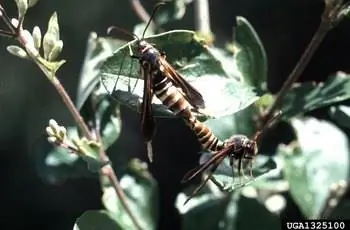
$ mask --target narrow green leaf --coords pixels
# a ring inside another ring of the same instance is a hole
[[[38,1],[39,0],[28,0],[28,7],[32,7],[36,5]]]
[[[329,111],[330,116],[338,125],[343,127],[350,128],[350,106],[342,105],[338,105],[340,106],[332,106]]]
[[[311,111],[315,109],[320,108],[349,99],[350,97],[350,75],[340,72],[329,77],[326,82],[322,83],[305,83],[295,87],[290,90],[287,94],[283,101],[282,105],[283,117],[288,118]]]
[[[55,43],[60,39],[59,28],[57,12],[54,12],[50,18],[49,22],[48,23],[48,27],[46,32],[43,38],[43,44],[42,42],[44,54],[44,57],[46,60],[52,50],[52,47],[53,49]]]
[[[173,21],[182,19],[186,11],[186,5],[188,1],[186,0],[171,0],[173,1],[169,2],[160,8],[155,17],[155,22],[156,20],[157,25],[162,25]]]
[[[237,67],[243,75],[246,82],[255,87],[258,91],[266,92],[267,71],[268,67],[267,58],[265,50],[261,41],[258,35],[251,24],[244,17],[238,16],[237,21],[236,34],[237,50],[235,54],[235,59],[237,63]]]
[[[85,102],[96,86],[99,82],[99,77],[97,77],[99,70],[99,66],[106,58],[112,54],[115,49],[116,49],[127,42],[117,39],[113,39],[105,37],[97,37],[97,33],[93,32],[89,35],[87,43],[87,48],[81,72],[80,77],[79,83],[77,91],[77,99],[76,104],[78,109],[81,109]]]
[[[346,200],[341,201],[337,207],[335,208],[334,212],[332,212],[330,217],[328,218],[331,219],[348,220],[350,217],[350,201],[348,199],[344,199]]]
[[[285,177],[290,185],[290,192],[294,200],[298,205],[304,215],[307,219],[317,218],[320,214],[326,198],[328,197],[331,184],[343,180],[347,180],[349,167],[349,148],[348,141],[344,133],[331,123],[313,118],[307,118],[303,119],[292,119],[291,123],[295,130],[297,137],[297,143],[289,146],[281,146],[278,151],[283,160],[284,164],[283,168]]]
[[[19,21],[23,20],[24,17],[28,8],[28,0],[15,0],[17,6],[18,12],[18,17]]]
[[[216,59],[208,48],[201,43],[197,38],[194,32],[183,30],[176,30],[153,36],[146,39],[149,42],[155,44],[160,51],[166,51],[167,59],[182,75],[182,76],[201,92],[206,102],[206,110],[212,117],[219,117],[229,115],[245,108],[258,99],[252,87],[246,84],[236,77],[228,75],[221,62]],[[132,60],[129,56],[130,51],[129,47],[133,48],[133,53],[136,53],[135,40],[131,42],[115,51],[113,56],[107,59],[101,66],[101,77],[105,83],[107,92],[115,90],[113,94],[115,99],[121,103],[126,103],[125,93],[120,99],[118,91],[124,91],[137,97],[129,97],[130,101],[127,105],[131,107],[136,111],[139,111],[138,106],[140,104],[143,93],[143,83],[139,71],[139,65],[138,60]],[[160,104],[159,100],[154,99],[153,103]],[[168,111],[160,115],[168,114]]]
[[[118,138],[120,134],[121,130],[121,123],[122,123],[120,115],[120,109],[119,105],[112,102],[105,97],[102,97],[99,102],[96,109],[95,114],[94,114],[100,122],[101,128],[100,134],[102,139],[105,150],[115,142]]]
[[[86,230],[97,230],[101,229],[106,230],[122,230],[126,228],[122,228],[116,221],[115,218],[112,213],[109,212],[104,210],[90,210],[85,212],[77,219],[73,229]]]
[[[148,171],[146,164],[137,160],[132,160],[127,170],[120,180],[120,184],[126,196],[126,201],[131,211],[143,229],[150,229],[148,230],[156,229],[158,214],[158,199],[157,184]],[[107,179],[102,178],[103,184],[103,190],[104,194],[102,200],[106,209],[113,213],[118,224],[124,229],[135,229],[135,228],[129,216],[125,211],[124,207],[117,196],[114,189]]]

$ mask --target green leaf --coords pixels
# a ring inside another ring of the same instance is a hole
[[[94,116],[96,116],[99,121],[100,121],[101,129],[100,133],[102,140],[105,151],[106,150],[117,140],[119,136],[121,131],[121,127],[122,123],[120,113],[120,109],[119,105],[110,100],[106,97],[102,97],[98,102],[96,110]]]
[[[257,229],[262,229],[277,230],[281,229],[281,222],[280,218],[276,215],[268,211],[264,205],[256,199],[248,198],[241,196],[237,204],[238,208],[238,212],[236,218],[235,227],[236,230]],[[251,219],[253,214],[255,216]],[[224,228],[227,229],[233,229],[231,228]]]
[[[77,91],[77,100],[76,105],[78,109],[81,109],[83,105],[96,86],[99,82],[98,74],[99,70],[99,65],[119,47],[126,43],[126,42],[119,39],[114,39],[106,37],[97,37],[97,33],[93,32],[89,36],[87,44],[87,48],[83,65],[80,76],[80,79]]]
[[[184,206],[183,205],[184,201],[178,197],[176,205],[179,211],[182,215],[182,230],[196,230],[194,229],[208,230],[223,229],[219,227],[224,217],[228,207],[230,203],[230,199],[219,197],[214,198],[206,195],[202,195],[201,197],[196,197]]]
[[[108,230],[122,230],[126,228],[122,228],[116,221],[115,218],[112,213],[109,212],[104,210],[90,210],[85,212],[77,219],[73,229],[76,230],[95,230],[99,229]]]
[[[90,171],[89,172],[86,162],[80,158],[76,155],[68,152],[67,150],[60,147],[56,147],[51,144],[47,142],[47,136],[45,135],[38,140],[34,145],[34,152],[36,168],[40,177],[45,181],[50,184],[54,184],[56,185],[64,183],[67,179],[74,178],[88,177],[92,177],[97,176]],[[77,130],[73,127],[68,127],[68,135],[72,135]]]
[[[338,105],[340,106],[332,106],[329,111],[329,114],[332,119],[340,126],[347,127],[345,128],[350,128],[350,106],[342,105]]]
[[[314,110],[323,107],[346,100],[350,98],[350,75],[340,72],[329,77],[326,82],[317,84],[311,82],[302,84],[291,89],[287,94],[283,101],[282,105],[283,117],[288,118]]]
[[[344,133],[331,123],[313,118],[306,118],[304,119],[292,119],[291,123],[295,130],[297,137],[297,142],[288,146],[280,146],[279,150],[279,154],[282,158],[284,164],[283,168],[285,177],[290,185],[290,193],[304,215],[308,219],[317,218],[320,214],[321,210],[328,195],[331,184],[343,180],[347,180],[349,167],[349,148],[348,141]]]
[[[161,7],[155,16],[155,20],[157,25],[162,25],[175,20],[179,20],[182,19],[186,11],[186,5],[188,1],[186,0],[173,0],[170,2],[166,2],[168,3]]]
[[[258,91],[266,92],[267,70],[268,66],[266,53],[262,43],[259,37],[253,27],[244,17],[238,16],[237,19],[236,35],[237,49],[237,53],[235,53],[235,58],[237,66],[239,70],[243,75],[246,82],[255,87]]]
[[[100,137],[101,137],[104,150],[107,150],[118,138],[120,134],[121,130],[121,124],[120,109],[118,104],[112,102],[108,97],[104,96],[98,95],[98,91],[94,91],[94,94],[87,100],[92,102],[90,103],[86,103],[82,109],[81,113],[85,120],[91,122],[93,125],[96,121],[96,125],[100,132]],[[93,148],[95,146],[88,143],[83,143],[85,149],[88,149],[87,154],[81,157],[86,160],[88,164],[90,169],[97,172],[104,163],[105,162],[101,162],[99,150],[101,147]]]
[[[258,101],[257,99],[254,104],[252,104],[248,107],[245,108],[238,111],[233,115],[217,118],[219,119],[211,119],[204,122],[213,132],[219,139],[224,140],[230,138],[234,134],[243,134],[252,139],[255,134],[256,130],[256,122],[254,119],[258,114],[258,110],[257,106],[265,97],[261,97]],[[243,92],[238,96],[243,97],[248,93],[244,94]]]
[[[158,214],[158,194],[156,181],[151,176],[147,169],[147,164],[140,162],[137,160],[133,160],[129,165],[128,169],[120,180],[120,184],[126,196],[126,201],[131,211],[143,229],[156,229]],[[128,214],[125,212],[124,207],[117,196],[113,187],[108,180],[102,176],[103,186],[103,193],[102,201],[107,210],[114,214],[116,220],[123,229],[135,229],[135,228]]]
[[[146,31],[145,30],[145,26],[146,28],[147,23],[141,23],[134,26],[134,28],[133,33],[140,38],[141,38],[144,32],[144,30],[145,32],[144,37],[146,37],[151,36],[155,34],[155,29],[152,23],[149,25]]]
[[[116,39],[97,37],[97,33],[91,33],[88,42],[87,50],[84,62],[78,89],[77,102],[77,107],[80,109],[85,121],[90,121],[95,123],[96,118],[99,122],[100,128],[100,133],[103,143],[104,148],[106,149],[116,141],[119,136],[121,129],[121,120],[120,116],[119,105],[113,101],[104,93],[100,91],[101,85],[98,78],[98,67],[105,58],[111,55],[113,50],[120,46],[126,42]]]
[[[193,230],[197,229],[210,230],[229,230],[236,229],[234,230],[255,229],[280,229],[280,219],[271,213],[259,202],[255,199],[246,198],[240,194],[241,191],[237,191],[228,194],[227,196],[215,197],[207,197],[207,194],[202,195],[194,198],[184,206],[180,195],[177,199],[176,205],[179,211],[182,215],[183,220],[181,229],[186,230]],[[252,215],[252,210],[254,210],[254,221],[251,221]]]
[[[183,30],[176,30],[153,36],[146,39],[149,43],[154,43],[159,50],[166,52],[169,63],[173,65],[182,76],[201,92],[206,103],[206,110],[212,117],[219,117],[229,115],[245,108],[258,99],[254,92],[254,88],[242,82],[240,78],[228,75],[221,62],[216,59],[208,48],[200,42],[194,32]],[[117,101],[130,107],[135,111],[139,112],[138,105],[140,104],[143,93],[143,83],[140,77],[138,60],[133,60],[128,56],[130,52],[129,45],[135,54],[135,40],[115,51],[114,55],[106,60],[101,67],[101,77],[105,84],[107,92],[111,92],[115,89],[113,96]],[[155,116],[164,116],[171,113],[167,111],[161,114],[155,114]],[[136,97],[129,96],[129,98],[125,97],[128,94],[120,94],[120,90]],[[156,98],[152,101],[159,106],[161,103]],[[164,107],[163,111],[168,109]]]

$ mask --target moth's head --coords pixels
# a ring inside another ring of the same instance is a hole
[[[243,140],[243,144],[242,145],[245,150],[245,153],[244,158],[249,159],[251,159],[257,155],[258,151],[258,149],[257,142],[253,140],[247,138]]]
[[[145,41],[146,40],[141,39],[137,41],[137,47],[139,52],[140,52],[146,49],[151,45]]]

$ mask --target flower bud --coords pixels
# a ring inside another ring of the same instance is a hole
[[[49,126],[47,127],[46,128],[46,132],[48,135],[49,136],[55,136],[55,133],[53,129],[51,129],[53,128]]]
[[[37,26],[36,25],[33,29],[32,34],[33,39],[35,48],[38,50],[40,49],[41,45],[41,43],[42,37],[40,28]]]
[[[13,45],[9,45],[11,46],[7,46],[7,51],[11,54],[24,59],[28,59],[28,56],[25,50],[24,51],[21,47]]]

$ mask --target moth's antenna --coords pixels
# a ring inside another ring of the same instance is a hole
[[[117,26],[110,26],[107,30],[107,34],[110,34],[112,30],[116,30],[128,35],[134,37],[134,39],[140,40],[138,36],[137,35],[126,30]]]
[[[143,32],[142,37],[143,39],[145,34],[145,33],[153,19],[157,10],[158,10],[160,6],[165,5],[165,2],[160,2],[156,4],[153,10],[149,20]]]

